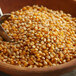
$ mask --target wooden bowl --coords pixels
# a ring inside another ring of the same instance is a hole
[[[73,70],[74,69],[76,69],[76,59],[74,59],[69,62],[56,66],[54,66],[46,68],[34,68],[20,67],[13,65],[1,62],[0,63],[0,71],[2,71],[11,75],[16,76],[48,76],[46,75],[51,76],[58,76],[62,74]],[[23,7],[24,6],[29,5],[33,5],[37,4],[38,5],[42,5],[55,10],[62,10],[67,13],[69,13],[73,16],[76,17],[76,10],[75,12],[76,8],[76,0],[0,0],[0,6],[2,9],[4,13],[5,13],[17,10]]]

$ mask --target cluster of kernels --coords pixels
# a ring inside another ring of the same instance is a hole
[[[15,41],[14,43],[7,42],[3,41],[1,37],[0,38],[0,60],[7,63],[15,65],[17,65],[25,67],[30,67],[28,68],[34,67],[38,67],[53,66],[61,64],[69,61],[75,58],[76,58],[76,18],[72,18],[70,14],[66,14],[62,12],[64,11],[55,11],[48,9],[47,8],[42,6],[40,7],[36,5],[32,6],[27,6],[22,8],[22,9],[11,13],[11,15],[8,20],[6,20],[3,24],[2,22],[2,27],[6,30],[11,39]]]

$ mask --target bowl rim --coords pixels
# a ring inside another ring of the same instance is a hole
[[[76,58],[72,60],[63,64],[57,65],[57,66],[43,67],[38,68],[40,67],[36,68],[32,68],[26,67],[19,67],[19,66],[6,63],[3,63],[1,60],[0,63],[0,71],[6,71],[7,69],[15,71],[15,70],[29,73],[30,72],[38,73],[42,72],[53,71],[60,70],[68,68],[76,68]]]

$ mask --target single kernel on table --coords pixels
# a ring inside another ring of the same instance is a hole
[[[4,61],[2,62],[10,64],[14,65],[17,65],[21,67],[27,67],[31,68],[36,67],[34,68],[40,67],[55,66],[60,64],[65,63],[75,58],[76,58],[76,18],[74,18],[69,14],[67,14],[62,11],[57,11],[51,10],[47,8],[42,6],[40,7],[36,5],[32,6],[26,6],[21,9],[17,11],[11,12],[11,16],[6,20],[2,23],[2,27],[4,28],[11,39],[15,41],[16,42],[12,42],[14,43],[3,41],[2,37],[0,37],[0,61]]]

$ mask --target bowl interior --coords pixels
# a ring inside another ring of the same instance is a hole
[[[3,12],[4,13],[5,13],[17,10],[23,7],[23,6],[30,5],[40,5],[38,6],[42,5],[47,7],[51,9],[58,10],[62,10],[67,13],[69,13],[73,16],[75,17],[76,15],[76,10],[75,12],[76,6],[76,1],[74,0],[0,0],[0,7],[2,8]]]

